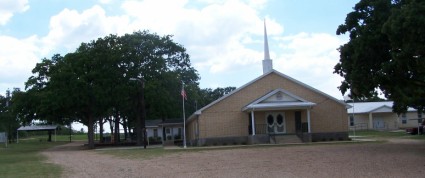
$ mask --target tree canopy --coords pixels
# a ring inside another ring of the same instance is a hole
[[[339,48],[340,56],[340,60],[334,68],[334,72],[345,78],[339,87],[343,95],[349,90],[352,98],[370,98],[376,96],[380,91],[384,94],[386,98],[394,101],[393,110],[398,113],[405,112],[409,106],[415,108],[420,112],[424,112],[425,100],[425,60],[424,56],[425,50],[425,1],[417,0],[361,0],[347,16],[344,24],[340,25],[337,29],[337,35],[349,33],[350,41]]]
[[[21,111],[22,118],[32,119],[37,118],[63,124],[67,124],[73,121],[78,121],[88,126],[89,146],[94,148],[93,133],[94,123],[100,118],[114,115],[116,124],[122,123],[120,118],[127,118],[134,127],[136,114],[139,110],[135,106],[137,92],[141,89],[139,83],[130,80],[130,78],[137,78],[144,81],[144,92],[147,105],[146,112],[147,116],[153,118],[179,118],[181,111],[179,101],[180,96],[181,80],[187,85],[197,87],[199,78],[196,70],[192,66],[184,47],[174,42],[169,35],[161,36],[144,31],[121,36],[111,35],[86,43],[82,43],[75,52],[66,54],[65,56],[55,55],[50,59],[43,59],[33,70],[34,75],[30,77],[26,83],[27,92],[21,97],[28,98],[27,102],[23,100],[17,109]]]
[[[200,107],[202,107],[208,104],[229,93],[236,89],[236,87],[229,87],[221,88],[219,87],[215,89],[207,88],[199,90],[199,95],[200,95],[198,103]]]
[[[16,102],[12,101],[12,97],[15,97],[19,92],[20,94],[20,90],[19,88],[15,88],[12,92],[8,89],[6,92],[6,96],[4,96],[0,95],[0,132],[5,132],[8,134],[8,138],[9,142],[11,142],[13,137],[15,136],[16,130],[19,126],[19,122],[16,116],[13,111],[13,107],[15,103]]]

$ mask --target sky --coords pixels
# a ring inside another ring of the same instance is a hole
[[[173,40],[186,48],[192,64],[201,76],[200,88],[211,88],[232,86],[239,87],[262,75],[264,18],[266,21],[270,53],[274,69],[339,99],[344,99],[338,87],[343,79],[332,71],[339,60],[338,47],[348,41],[348,35],[337,36],[335,32],[339,24],[343,24],[347,13],[351,12],[358,0],[221,0],[0,0],[0,95],[4,96],[7,89],[20,88],[24,91],[24,84],[31,75],[32,68],[44,58],[50,58],[55,54],[64,55],[74,51],[82,43],[112,34],[122,35],[140,30],[148,30],[159,35],[173,35]]]

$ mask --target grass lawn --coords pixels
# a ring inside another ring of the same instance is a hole
[[[65,142],[41,142],[35,139],[31,139],[27,140],[24,140],[19,143],[8,144],[7,149],[3,144],[0,148],[0,167],[1,177],[59,177],[61,172],[61,167],[51,164],[45,162],[46,158],[39,153],[43,150],[57,145],[67,143]]]
[[[57,135],[57,142],[47,142],[47,135],[45,136],[39,136],[27,138],[23,138],[19,140],[19,143],[8,144],[7,149],[4,144],[0,144],[0,177],[60,177],[61,171],[62,171],[60,167],[54,164],[46,163],[46,158],[39,153],[46,149],[59,145],[68,143],[69,139],[69,135]],[[88,137],[85,135],[74,135],[72,140],[83,140]]]
[[[77,135],[72,135],[71,138],[72,141],[86,141],[88,140],[87,135],[88,134],[75,134]],[[57,135],[56,137],[57,141],[68,141],[70,140],[69,135]],[[52,136],[52,139],[54,139],[54,136]]]
[[[370,138],[378,138],[376,139],[383,138],[381,139],[389,138],[393,138],[412,139],[420,139],[425,140],[425,135],[415,135],[405,134],[407,133],[403,130],[397,131],[386,131],[368,130],[364,130],[360,131],[355,131],[355,133],[352,131],[349,132],[349,135],[352,136],[358,136]]]

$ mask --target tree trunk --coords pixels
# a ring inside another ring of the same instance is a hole
[[[92,116],[90,115],[92,114],[88,114],[88,145],[89,149],[93,149],[95,148],[94,139],[94,120]]]
[[[48,130],[48,142],[51,142],[52,140],[52,131],[50,130]]]
[[[111,136],[110,134],[111,138],[112,139],[113,139],[114,131],[114,125],[112,121],[112,118],[108,117],[108,120],[110,128]]]
[[[117,110],[115,113],[115,126],[114,139],[114,143],[117,144],[119,143],[120,139],[120,133],[119,129],[120,119],[119,113]]]
[[[69,127],[69,142],[72,142],[72,125],[70,122]]]
[[[127,142],[128,138],[127,125],[127,121],[126,120],[128,119],[124,118],[123,119],[123,124],[124,134],[124,138]]]
[[[103,123],[104,125],[103,120],[105,120],[101,117],[99,121],[99,135],[100,143],[104,143],[103,132],[104,132]]]
[[[141,117],[141,125],[143,137],[143,141],[144,149],[146,149],[147,141],[147,135],[146,135],[147,133],[145,124],[146,120],[146,114],[145,103],[143,87],[142,86],[141,99],[141,106],[142,110]]]
[[[9,128],[8,131],[8,139],[7,137],[9,144],[12,143],[12,133],[11,124],[9,124],[8,127]]]

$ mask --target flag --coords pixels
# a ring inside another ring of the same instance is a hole
[[[187,96],[185,90],[184,91],[184,86],[182,86],[181,94],[184,100],[187,100]]]

